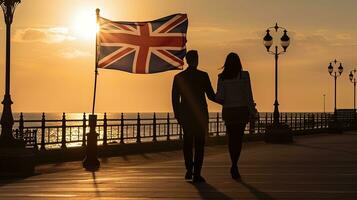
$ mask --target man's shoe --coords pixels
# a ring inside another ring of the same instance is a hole
[[[192,178],[192,174],[193,176],[192,171],[187,171],[185,175],[185,180],[191,180]]]
[[[193,183],[202,183],[207,181],[200,175],[194,175],[193,178]]]
[[[237,166],[232,166],[230,171],[231,173],[232,179],[239,180],[241,179],[241,177]]]

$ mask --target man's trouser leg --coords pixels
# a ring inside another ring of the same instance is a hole
[[[195,147],[195,151],[194,168],[194,175],[198,176],[201,175],[201,170],[204,158],[204,150],[205,140],[205,136],[204,132],[201,131],[200,133],[196,134],[194,138]]]
[[[187,171],[191,171],[192,173],[193,165],[193,134],[191,133],[190,132],[184,124],[183,129],[184,133],[183,138],[183,150],[185,162],[185,166]]]

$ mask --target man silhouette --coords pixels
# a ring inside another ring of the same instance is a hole
[[[205,182],[205,179],[201,175],[201,170],[203,161],[204,153],[205,136],[208,134],[208,111],[206,99],[206,95],[211,101],[215,101],[215,94],[211,85],[209,77],[207,73],[199,70],[197,70],[198,62],[198,54],[196,50],[187,51],[186,60],[189,65],[187,69],[181,72],[174,77],[172,92],[172,103],[175,117],[182,126],[184,134],[183,141],[183,150],[186,169],[187,171],[185,177],[186,181],[192,179],[193,182]],[[193,145],[194,143],[195,150],[194,161],[193,158]]]

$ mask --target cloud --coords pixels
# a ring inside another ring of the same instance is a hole
[[[83,57],[88,57],[93,56],[88,52],[82,51],[78,49],[72,48],[69,48],[65,49],[59,52],[59,54],[63,57],[67,59],[73,59]]]
[[[216,33],[220,33],[227,32],[231,31],[225,28],[214,26],[192,26],[194,27],[190,27],[190,31],[195,32],[208,33],[206,32],[213,33],[211,32]]]
[[[60,43],[62,42],[75,40],[76,38],[70,35],[68,29],[69,28],[59,27],[53,27],[51,28],[32,28],[20,29],[16,30],[14,37],[14,41],[17,42],[33,42],[52,43]]]

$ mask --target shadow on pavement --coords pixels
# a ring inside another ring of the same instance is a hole
[[[276,200],[268,194],[264,192],[260,191],[251,185],[247,183],[242,180],[238,180],[240,181],[236,181],[241,184],[248,189],[251,193],[257,197],[257,199],[262,200]]]
[[[230,197],[223,193],[219,191],[215,188],[209,184],[207,183],[192,183],[192,184],[198,191],[202,199],[207,200],[211,199],[228,200],[232,200],[234,199]]]
[[[296,144],[292,144],[299,147],[309,148],[312,149],[316,149],[328,151],[336,153],[337,152],[339,152],[352,155],[356,155],[356,153],[340,149],[332,148],[328,148],[317,146],[303,144],[299,144],[295,143]]]

